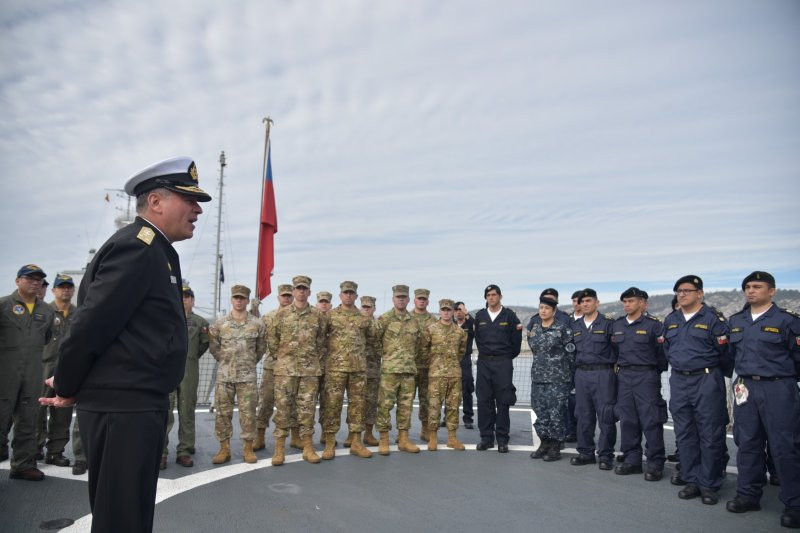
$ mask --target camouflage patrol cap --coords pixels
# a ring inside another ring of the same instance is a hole
[[[396,285],[392,287],[393,295],[394,296],[408,296],[409,294],[409,287],[406,285]]]
[[[67,275],[61,274],[57,274],[57,275],[54,281],[54,288],[63,285],[70,285],[74,286],[74,282],[72,277]]]
[[[422,288],[418,288],[420,289],[415,289],[414,292],[415,298],[429,298],[430,292],[429,290]]]
[[[702,279],[698,276],[694,275],[687,275],[678,279],[675,284],[673,288],[673,292],[678,290],[678,288],[681,284],[688,283],[694,286],[695,289],[702,290],[703,288],[703,283]]]
[[[316,298],[317,298],[317,302],[324,301],[331,302],[332,300],[332,294],[326,291],[322,291],[317,293]]]
[[[357,293],[358,286],[356,282],[350,281],[344,281],[340,284],[340,288],[341,292],[345,292],[350,291]]]
[[[293,293],[293,286],[290,284],[282,284],[278,286],[278,295],[292,295]]]
[[[249,288],[243,285],[234,285],[231,289],[231,297],[237,296],[241,296],[245,298],[249,299],[251,291]]]
[[[39,275],[43,278],[47,277],[46,276],[45,272],[38,266],[34,264],[29,264],[21,267],[18,272],[16,278],[33,275]]]
[[[444,309],[453,310],[455,307],[454,301],[451,299],[442,299],[440,300],[439,301],[439,307],[440,309]]]
[[[759,281],[764,282],[768,284],[770,288],[775,288],[775,280],[773,276],[769,273],[764,271],[754,271],[743,279],[742,284],[742,290],[745,291],[745,286],[748,282],[755,281]]]
[[[293,276],[292,281],[293,287],[296,288],[301,287],[310,288],[312,281],[310,277],[303,275],[298,275],[294,277]]]
[[[370,306],[375,307],[376,300],[375,297],[369,296],[362,296],[360,299],[362,307],[366,305]]]

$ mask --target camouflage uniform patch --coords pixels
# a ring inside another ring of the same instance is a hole
[[[299,436],[313,435],[314,417],[316,407],[315,402],[318,390],[319,377],[313,376],[283,376],[275,375],[275,397],[276,411],[274,419],[275,429],[273,434],[277,437],[285,437],[289,435],[289,430],[294,427],[299,427]]]

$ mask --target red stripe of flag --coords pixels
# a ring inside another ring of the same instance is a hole
[[[278,231],[275,199],[271,165],[271,141],[268,150],[268,154],[263,192],[259,233],[257,276],[258,292],[257,297],[263,301],[271,292],[270,278],[274,268],[274,234]]]

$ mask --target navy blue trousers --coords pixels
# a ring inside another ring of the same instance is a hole
[[[687,482],[695,484],[702,488],[717,491],[722,483],[722,474],[727,461],[726,430],[727,421],[726,390],[723,376],[720,368],[711,368],[708,373],[691,376],[687,376],[674,372],[670,376],[670,400],[669,405],[674,424],[677,446],[680,451],[681,477]]]
[[[475,386],[472,369],[472,362],[471,357],[463,357],[460,362],[462,374],[461,379],[463,402],[462,400],[463,416],[463,421],[466,422],[472,423],[474,415],[473,406],[473,393],[475,390]]]
[[[665,460],[665,448],[663,434],[663,425],[667,419],[667,406],[661,395],[661,385],[660,374],[655,370],[638,371],[621,368],[617,376],[618,384],[618,392],[615,413],[620,422],[621,442],[621,450],[624,455],[624,462],[633,465],[640,465],[642,461],[642,434],[646,440],[647,467],[649,471],[662,471]]]
[[[599,433],[597,445],[598,455],[601,460],[612,462],[616,440],[616,430],[614,410],[614,404],[616,400],[616,376],[612,368],[596,370],[585,370],[577,369],[575,376],[577,432],[577,451],[581,454],[593,456],[595,452],[595,426],[599,426]]]
[[[800,510],[800,391],[794,379],[785,379],[774,381],[756,381],[744,377],[744,383],[749,391],[748,401],[742,405],[734,405],[734,437],[737,448],[737,494],[748,501],[759,502],[762,495],[762,487],[766,467],[764,449],[767,440],[777,474],[780,479],[780,499],[788,509]]]
[[[494,442],[496,437],[497,444],[507,444],[509,439],[510,423],[509,406],[513,404],[512,398],[514,394],[513,379],[513,363],[511,359],[485,359],[479,358],[477,365],[477,373],[476,386],[478,410],[478,424],[482,442]]]

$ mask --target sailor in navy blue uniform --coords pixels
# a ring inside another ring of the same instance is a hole
[[[661,373],[668,368],[662,347],[663,339],[663,325],[659,320],[645,313],[647,293],[635,287],[631,287],[622,293],[620,298],[626,315],[614,321],[612,339],[618,353],[617,366],[617,378],[618,390],[615,412],[620,422],[621,440],[621,449],[624,455],[623,462],[615,468],[615,473],[621,475],[642,473],[642,433],[646,439],[647,466],[644,478],[649,481],[659,481],[663,476],[663,467],[665,460],[665,449],[663,435],[663,425],[667,419],[667,405],[661,395]]]
[[[765,470],[764,449],[767,440],[781,482],[780,499],[786,507],[781,518],[781,526],[800,529],[800,391],[796,383],[800,376],[800,317],[771,303],[775,292],[775,280],[771,274],[757,270],[743,279],[742,286],[749,306],[730,318],[730,345],[735,364],[734,440],[737,446],[737,462],[738,472],[736,497],[727,503],[727,510],[738,513],[759,509]]]
[[[717,503],[727,454],[725,429],[728,421],[724,375],[731,376],[732,366],[728,351],[728,326],[721,314],[703,303],[703,282],[699,276],[689,274],[679,279],[674,286],[680,308],[668,315],[664,323],[664,348],[671,368],[669,406],[673,418],[677,443],[681,456],[681,476],[686,485],[677,495],[682,499],[691,499],[701,496],[703,504],[712,505]]]
[[[493,447],[496,437],[499,453],[507,453],[510,427],[509,407],[516,403],[516,390],[513,384],[513,360],[521,352],[522,326],[514,311],[501,305],[502,294],[498,286],[492,284],[485,288],[484,294],[487,304],[486,308],[478,311],[475,317],[475,339],[479,354],[477,365],[476,391],[478,402],[478,422],[481,438],[476,450],[485,450]]]
[[[572,322],[574,340],[577,350],[575,379],[577,431],[577,450],[579,455],[570,459],[570,464],[577,466],[596,463],[594,437],[596,424],[600,430],[597,445],[597,452],[600,470],[611,470],[616,439],[616,421],[614,411],[614,404],[616,400],[616,376],[614,370],[616,359],[616,352],[611,340],[613,321],[597,312],[598,301],[596,291],[588,288],[581,291],[580,300],[584,317]]]

